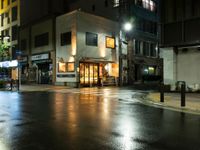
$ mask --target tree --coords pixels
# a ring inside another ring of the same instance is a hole
[[[0,41],[0,60],[9,59],[10,55],[9,53],[9,49],[11,46],[8,42],[4,42]]]

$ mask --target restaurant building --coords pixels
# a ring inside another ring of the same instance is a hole
[[[80,86],[96,86],[104,84],[117,84],[117,80],[119,76],[118,49],[117,36],[118,38],[118,25],[116,22],[97,16],[90,14],[78,10],[63,15],[56,18],[56,85],[66,85],[75,87]]]

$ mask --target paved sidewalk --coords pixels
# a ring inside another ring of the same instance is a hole
[[[39,91],[43,91],[56,90],[63,89],[67,89],[70,88],[66,86],[62,86],[50,85],[45,85],[47,84],[41,85],[35,84],[32,84],[28,85],[21,85],[20,88],[20,92],[28,92]]]
[[[147,100],[149,100],[153,103],[161,106],[171,108],[180,111],[184,111],[193,113],[197,113],[200,114],[200,93],[186,93],[186,105],[185,107],[181,107],[181,97],[180,93],[165,93],[165,102],[163,103],[160,102],[160,93],[149,93],[147,96]]]

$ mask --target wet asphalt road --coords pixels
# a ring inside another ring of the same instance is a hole
[[[90,89],[70,89],[47,92],[12,93],[8,92],[0,92],[0,150],[108,150],[134,150],[138,149],[155,150],[159,149],[166,150],[200,150],[200,116],[176,112],[143,105],[131,96],[138,93],[127,89],[107,88],[100,89],[94,88]]]

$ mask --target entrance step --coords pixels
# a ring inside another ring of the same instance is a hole
[[[102,86],[117,86],[117,78],[113,76],[108,76],[110,77],[106,77],[106,79],[102,81]]]

